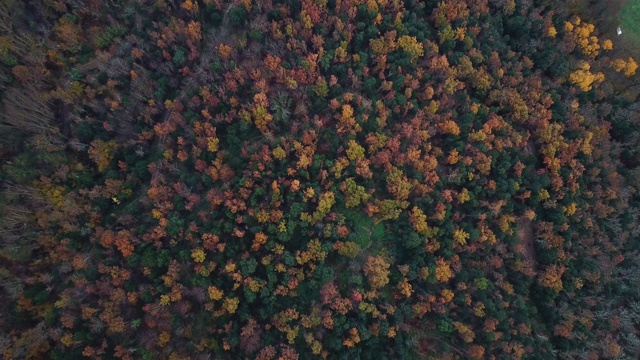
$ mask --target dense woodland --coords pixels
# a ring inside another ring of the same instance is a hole
[[[1,0],[0,11],[0,357],[7,359],[557,359],[637,359],[640,354],[640,258],[638,254],[640,231],[640,119],[637,101],[636,60],[620,54],[614,40],[600,35],[593,19],[580,18],[552,0],[85,0]]]

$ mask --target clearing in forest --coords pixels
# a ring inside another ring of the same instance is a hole
[[[636,45],[638,44],[637,40],[640,39],[640,0],[627,0],[624,4],[620,12],[620,19],[621,27],[623,31],[623,36],[627,37],[632,37],[633,40],[636,40]]]
[[[519,220],[517,224],[517,232],[520,246],[520,250],[531,265],[534,265],[536,261],[534,244],[535,236],[532,222],[528,220]]]

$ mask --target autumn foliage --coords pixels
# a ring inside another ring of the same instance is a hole
[[[637,329],[638,219],[639,114],[632,92],[638,65],[632,57],[619,55],[617,41],[603,38],[592,20],[570,16],[563,4],[546,0],[332,1],[90,1],[83,5],[63,0],[41,6],[13,1],[0,6],[1,137],[0,296],[0,349],[3,358],[182,359],[192,358],[321,359],[422,358],[525,359],[637,357],[640,341]]]

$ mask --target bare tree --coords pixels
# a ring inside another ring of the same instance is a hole
[[[33,134],[37,134],[54,135],[58,133],[58,129],[54,124],[54,117],[47,100],[32,87],[22,89],[12,88],[6,91],[3,103],[3,108],[2,123]]]

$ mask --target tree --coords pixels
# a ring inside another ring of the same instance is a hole
[[[590,72],[590,65],[586,62],[581,62],[578,69],[573,72],[569,75],[569,81],[574,84],[578,86],[582,91],[587,91],[591,90],[593,85],[597,85],[604,81],[604,74],[600,72],[594,74]]]
[[[371,287],[374,289],[378,289],[384,287],[389,281],[389,270],[390,264],[381,256],[368,256],[363,266],[363,270]]]
[[[563,287],[562,276],[565,271],[566,270],[564,266],[556,265],[550,265],[539,278],[538,281],[542,286],[552,289],[556,292],[560,292]]]
[[[58,129],[53,125],[53,115],[46,100],[38,90],[32,87],[24,89],[19,89],[11,88],[3,95],[3,111],[2,122],[21,131],[25,131],[37,134],[43,134],[52,139],[58,133]]]
[[[629,77],[634,76],[638,66],[633,58],[629,57],[627,60],[621,59],[616,59],[612,61],[611,65],[613,69],[617,72],[623,72],[625,76]]]

